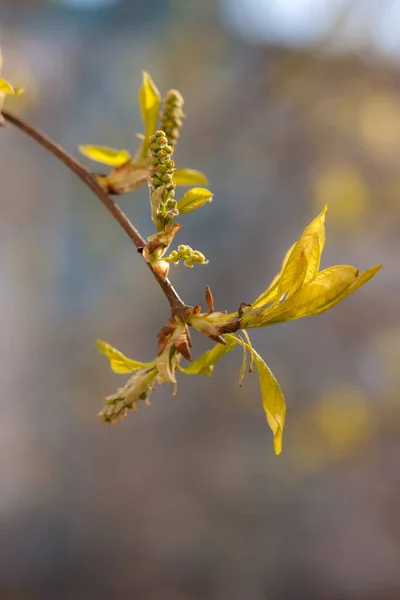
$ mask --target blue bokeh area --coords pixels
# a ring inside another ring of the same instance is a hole
[[[28,91],[5,106],[45,131],[76,157],[78,144],[106,145],[135,151],[142,126],[137,97],[143,70],[149,71],[161,91],[178,88],[184,96],[186,118],[176,153],[177,167],[194,167],[207,174],[214,201],[195,213],[184,215],[176,244],[190,244],[211,260],[207,266],[171,266],[171,279],[188,304],[205,306],[204,289],[210,284],[218,310],[235,311],[240,302],[251,302],[270,283],[289,247],[326,202],[329,206],[322,269],[334,264],[351,264],[363,269],[382,262],[384,269],[358,292],[324,315],[251,332],[252,342],[280,381],[288,404],[282,456],[275,457],[255,374],[247,375],[242,388],[237,387],[242,357],[236,350],[218,364],[212,378],[179,376],[177,396],[166,383],[153,394],[151,403],[112,428],[100,424],[97,416],[103,397],[125,383],[125,376],[113,374],[94,346],[96,338],[104,339],[134,359],[149,361],[155,356],[157,333],[170,316],[167,303],[134,246],[91,192],[53,157],[10,125],[0,131],[1,218],[0,223],[0,379],[2,388],[0,430],[0,600],[125,600],[397,600],[400,596],[400,533],[397,516],[400,497],[400,330],[399,315],[400,141],[399,0],[314,0],[3,0],[0,6],[0,42],[4,57],[3,76]],[[153,233],[146,187],[117,199],[145,238]],[[193,333],[194,356],[213,346],[210,340]],[[86,165],[100,173],[103,166],[81,158]]]

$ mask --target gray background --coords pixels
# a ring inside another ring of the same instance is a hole
[[[280,381],[289,404],[282,456],[275,458],[255,376],[247,376],[242,390],[237,385],[242,353],[231,353],[217,368],[212,378],[180,376],[176,398],[166,384],[153,395],[153,403],[114,428],[101,426],[96,416],[104,397],[124,382],[95,351],[94,339],[102,338],[139,361],[153,359],[157,332],[168,317],[168,305],[128,239],[96,199],[65,167],[11,126],[1,131],[0,309],[1,403],[0,436],[0,596],[2,600],[70,599],[223,600],[397,600],[400,595],[400,497],[399,306],[400,140],[399,1],[356,2],[224,0],[162,1],[1,1],[0,39],[5,59],[3,75],[29,92],[6,105],[49,133],[73,154],[82,142],[135,149],[142,126],[137,101],[142,69],[149,70],[161,91],[177,87],[185,97],[187,118],[176,155],[177,165],[206,171],[214,197],[213,203],[181,219],[184,225],[176,240],[202,250],[211,261],[205,268],[171,267],[172,280],[187,303],[203,303],[205,285],[210,283],[219,309],[235,310],[240,302],[254,299],[276,273],[285,251],[327,201],[327,242],[322,265],[353,264],[363,269],[383,261],[384,269],[368,285],[327,314],[253,332],[252,341]],[[121,204],[145,237],[152,233],[146,189],[120,199]],[[211,346],[207,340],[195,335],[195,354]]]

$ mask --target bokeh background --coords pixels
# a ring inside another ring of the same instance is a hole
[[[202,250],[211,261],[205,268],[171,267],[172,279],[187,303],[203,303],[205,285],[210,283],[219,309],[235,310],[240,302],[254,299],[277,271],[285,251],[326,202],[329,206],[323,267],[342,263],[364,268],[383,262],[384,270],[361,290],[325,315],[253,332],[252,340],[283,386],[288,406],[283,455],[275,458],[255,375],[247,376],[243,389],[236,386],[242,357],[238,350],[219,364],[212,378],[181,376],[176,398],[165,384],[152,397],[153,403],[114,428],[101,426],[96,416],[104,396],[125,382],[96,354],[94,339],[104,339],[135,359],[150,360],[154,355],[157,332],[169,316],[167,303],[127,237],[95,198],[65,167],[11,125],[1,131],[0,310],[1,327],[0,512],[0,600],[91,600],[136,598],[146,600],[397,600],[400,596],[400,370],[399,271],[400,235],[400,0],[1,0],[0,39],[5,59],[3,75],[29,92],[6,105],[49,133],[73,154],[82,142],[134,149],[142,126],[136,97],[143,69],[149,70],[161,91],[174,87],[184,94],[187,117],[176,155],[177,165],[206,171],[215,198],[212,204],[185,217],[177,241]],[[153,233],[145,188],[121,199],[121,205],[145,236]],[[195,353],[210,347],[208,340],[195,335]]]

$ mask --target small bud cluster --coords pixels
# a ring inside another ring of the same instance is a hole
[[[158,130],[150,138],[148,163],[150,172],[150,183],[153,188],[158,189],[163,185],[168,199],[174,197],[175,185],[173,182],[174,162],[171,157],[173,153],[173,149],[168,143],[168,139],[163,131]]]
[[[184,260],[184,266],[192,268],[196,264],[206,264],[209,262],[201,252],[197,250],[193,250],[190,246],[184,245],[180,245],[177,250],[172,251],[170,255],[166,260],[167,260],[176,264],[181,260]]]
[[[148,159],[150,179],[150,184],[152,189],[151,194],[152,217],[157,227],[158,231],[162,231],[165,227],[178,213],[177,206],[177,202],[174,198],[175,192],[175,183],[173,182],[174,162],[171,157],[173,152],[173,147],[170,146],[164,132],[160,130],[150,137],[149,154]]]
[[[182,109],[184,102],[183,98],[179,91],[175,90],[169,90],[163,100],[164,104],[164,109],[161,118],[161,126],[165,133],[169,144],[175,145],[180,136],[180,130],[183,124],[181,119],[185,116]]]

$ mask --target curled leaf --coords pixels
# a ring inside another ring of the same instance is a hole
[[[208,190],[204,188],[193,188],[186,192],[182,199],[178,201],[177,207],[180,214],[183,214],[197,209],[201,207],[205,204],[212,201],[213,194]]]

